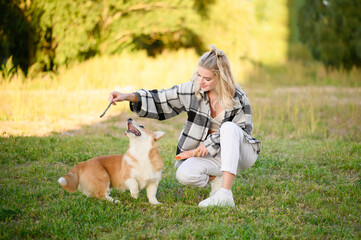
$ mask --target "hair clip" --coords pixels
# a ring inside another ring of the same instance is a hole
[[[210,52],[212,52],[216,53],[217,51],[217,49],[215,45],[211,44],[210,47]]]

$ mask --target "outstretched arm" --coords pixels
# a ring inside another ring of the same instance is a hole
[[[178,115],[183,112],[188,111],[192,103],[192,99],[195,97],[194,90],[194,84],[192,81],[188,81],[188,82],[176,85],[168,89],[152,90],[141,89],[135,92],[138,101],[130,102],[130,107],[131,111],[136,112],[138,116],[143,117],[151,118],[161,120],[169,119],[173,117]]]

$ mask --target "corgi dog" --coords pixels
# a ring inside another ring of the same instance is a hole
[[[127,127],[126,134],[129,139],[129,148],[125,154],[121,155],[108,155],[96,157],[79,163],[69,171],[67,175],[58,179],[58,183],[67,191],[72,193],[78,190],[87,196],[107,200],[114,203],[120,202],[114,199],[109,195],[111,188],[124,191],[129,189],[132,197],[137,199],[140,190],[146,188],[147,197],[151,204],[159,204],[156,195],[157,190],[161,177],[161,172],[164,165],[157,147],[157,142],[165,133],[161,131],[153,132],[138,124],[130,117],[127,121]]]

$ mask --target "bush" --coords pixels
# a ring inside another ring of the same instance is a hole
[[[359,13],[361,6],[361,0],[345,0],[341,1],[335,0],[324,0],[322,1],[306,0],[300,11],[298,22],[300,33],[300,40],[305,43],[310,50],[314,58],[323,62],[327,67],[331,67],[351,69],[354,66],[360,67],[361,65],[361,16]]]

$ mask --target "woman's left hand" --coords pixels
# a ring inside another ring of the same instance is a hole
[[[203,156],[202,157],[206,155],[208,155],[208,153],[209,153],[207,149],[202,142],[198,147],[197,147],[195,152],[198,153],[195,155],[199,156]]]

